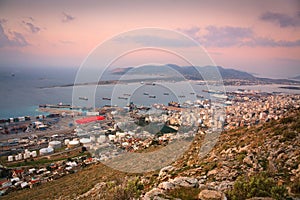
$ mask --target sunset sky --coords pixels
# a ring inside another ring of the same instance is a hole
[[[78,67],[93,49],[102,42],[118,34],[129,30],[146,27],[156,27],[179,31],[191,37],[204,47],[217,65],[241,70],[267,77],[292,77],[300,74],[300,0],[266,0],[242,1],[238,0],[224,1],[179,1],[175,0],[153,1],[142,1],[138,0],[128,1],[56,1],[0,0],[0,67],[15,66],[26,67],[30,66],[43,67],[59,66],[64,67]]]

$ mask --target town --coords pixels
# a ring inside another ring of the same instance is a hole
[[[26,117],[14,119],[1,120],[1,147],[0,151],[1,159],[1,178],[0,186],[1,195],[17,190],[30,187],[47,182],[77,171],[91,164],[109,160],[125,152],[142,152],[148,149],[166,145],[177,139],[191,139],[197,133],[210,135],[211,127],[228,130],[243,127],[249,128],[255,125],[281,119],[291,110],[300,108],[300,94],[284,94],[262,93],[258,91],[246,90],[239,90],[234,92],[228,92],[226,96],[214,95],[217,99],[217,104],[211,100],[201,98],[194,102],[187,102],[181,106],[178,102],[171,102],[167,105],[155,104],[150,107],[140,107],[131,103],[125,108],[110,106],[99,108],[92,112],[66,111],[59,109],[51,108],[51,113],[47,116],[38,116],[34,118]],[[224,116],[214,117],[216,109],[221,110],[224,105]]]

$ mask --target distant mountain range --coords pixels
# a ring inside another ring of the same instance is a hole
[[[204,80],[202,76],[203,74],[207,75],[213,75],[215,71],[215,68],[211,66],[193,67],[195,66],[180,66],[173,64],[167,64],[165,65],[146,65],[139,67],[133,67],[117,68],[112,70],[111,73],[115,75],[133,74],[136,75],[150,74],[155,75],[165,76],[165,77],[174,75],[183,77],[189,80]],[[287,85],[294,84],[299,84],[300,82],[295,80],[287,79],[277,79],[263,78],[257,77],[252,74],[243,71],[232,69],[224,68],[220,66],[216,66],[224,82],[224,84],[229,85],[236,84],[235,80],[240,80],[240,84],[289,84]],[[300,81],[300,76],[292,78],[295,79],[299,79]]]
[[[292,79],[300,80],[300,75],[296,76],[291,78]]]
[[[112,74],[119,75],[123,75],[127,73],[131,73],[129,72],[134,69],[134,74],[171,74],[180,74],[186,78],[186,79],[193,80],[203,80],[203,79],[200,74],[210,74],[214,72],[215,68],[214,68],[210,66],[199,67],[187,66],[180,66],[172,64],[168,64],[166,65],[147,65],[136,68],[131,67],[121,68],[117,68],[113,70],[112,69]],[[220,66],[216,66],[219,71],[219,72],[223,79],[239,79],[254,80],[257,78],[256,77],[249,73],[233,69],[227,69]]]

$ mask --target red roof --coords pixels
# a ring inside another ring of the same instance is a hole
[[[0,185],[4,184],[2,183],[10,182],[6,179],[2,179],[4,180],[0,180]]]
[[[35,179],[30,181],[32,185],[33,184],[40,182],[40,180],[39,179]]]
[[[88,117],[76,120],[76,123],[79,124],[84,124],[96,121],[103,120],[106,118],[103,116],[91,116],[93,117]]]
[[[16,169],[15,168],[14,173],[19,174],[23,173],[25,171],[22,169]]]

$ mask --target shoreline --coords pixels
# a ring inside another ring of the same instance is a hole
[[[226,80],[221,80],[224,84],[224,86],[246,86],[267,85],[300,85],[300,81],[296,80],[277,79],[259,80],[261,79],[255,80],[250,80],[230,79],[224,79]],[[78,86],[87,86],[102,85],[106,85],[127,84],[132,83],[149,82],[172,81],[172,79],[163,79],[159,80],[156,78],[152,78],[154,79],[143,79],[123,80],[111,80],[95,82],[85,83],[76,83],[78,84],[73,83],[61,85],[47,86],[43,87],[39,87],[37,88],[41,89],[64,88]],[[210,81],[200,80],[193,80],[187,79],[183,81],[191,81],[197,83],[204,83],[208,82]],[[211,81],[213,82],[211,83],[215,82],[217,81]]]

